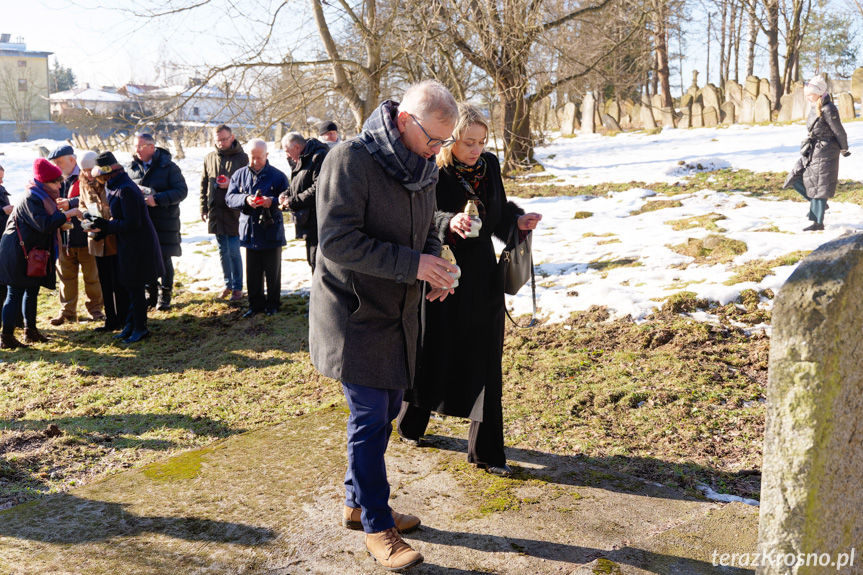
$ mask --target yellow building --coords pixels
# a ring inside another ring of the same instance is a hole
[[[33,122],[46,122],[50,120],[48,79],[49,75],[48,57],[52,52],[28,51],[21,38],[16,42],[10,42],[10,34],[0,34],[0,123],[14,122],[16,131],[22,140],[29,137]]]

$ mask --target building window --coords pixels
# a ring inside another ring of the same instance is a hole
[[[21,92],[26,92],[27,90],[27,80],[25,79],[18,79],[18,91]]]
[[[193,107],[193,115],[195,116],[199,116],[200,114],[199,107]]]
[[[27,67],[27,61],[25,60],[19,60],[18,63],[18,67]]]

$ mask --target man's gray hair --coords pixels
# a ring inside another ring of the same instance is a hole
[[[153,135],[149,133],[145,132],[135,132],[135,137],[145,141],[149,144],[155,145],[155,139]]]
[[[250,154],[253,150],[258,149],[262,149],[266,152],[268,152],[268,146],[267,142],[260,138],[253,138],[247,142],[246,147],[246,152]]]
[[[304,146],[307,141],[299,132],[293,131],[288,133],[282,138],[281,143],[283,148],[292,144],[297,143]]]
[[[399,106],[399,111],[411,113],[422,119],[429,119],[434,116],[441,120],[456,122],[459,116],[458,106],[450,91],[440,83],[434,80],[426,80],[408,87]]]

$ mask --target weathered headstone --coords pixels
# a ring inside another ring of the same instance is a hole
[[[743,91],[743,98],[749,97],[755,100],[759,94],[760,85],[760,81],[758,77],[754,76],[748,76],[746,79]]]
[[[692,75],[692,85],[688,88],[686,93],[693,97],[697,94],[699,89],[697,80],[699,72],[697,70],[693,70]]]
[[[620,107],[616,100],[608,100],[606,107],[606,113],[616,121],[614,122],[620,123],[621,113]]]
[[[720,110],[720,120],[721,124],[727,125],[731,125],[735,123],[736,119],[735,114],[735,104],[731,101],[726,101],[721,105]]]
[[[681,108],[681,114],[680,118],[678,122],[678,128],[684,129],[692,127],[691,108],[690,106]]]
[[[805,96],[803,87],[796,87],[792,93],[793,99],[791,120],[795,121],[807,118],[808,109],[807,102]]]
[[[740,115],[740,123],[754,123],[754,115],[755,99],[750,97],[748,93],[745,93],[742,101],[742,105]]]
[[[675,128],[675,115],[673,107],[663,107],[660,111],[661,115],[661,119],[663,128]]]
[[[602,117],[603,126],[610,132],[622,132],[621,128],[619,124],[611,115],[607,114],[603,114]]]
[[[703,119],[702,115],[703,109],[701,104],[697,101],[692,104],[691,111],[691,127],[696,128],[703,127]]]
[[[595,133],[595,99],[592,92],[587,92],[582,102],[581,111],[581,132],[585,134],[591,134]]]
[[[863,473],[863,435],[859,416],[863,411],[863,346],[858,344],[863,312],[863,234],[853,234],[826,243],[805,258],[779,291],[773,307],[762,475],[758,551],[783,560],[760,562],[757,575],[813,575],[831,572],[860,574],[859,554],[851,567],[849,553],[863,541],[863,491],[859,484]],[[811,555],[828,560],[813,567],[787,560]]]
[[[735,107],[739,109],[742,104],[742,88],[740,84],[733,80],[727,80],[725,87],[725,99],[734,103]]]
[[[755,102],[753,114],[753,121],[756,123],[766,123],[771,121],[771,103],[766,94],[759,94],[759,95]]]
[[[663,100],[662,96],[658,94],[654,94],[651,98],[650,102],[653,109],[654,116],[656,117],[658,112],[657,111],[661,108],[663,104]]]
[[[642,94],[641,118],[644,129],[653,129],[657,127],[656,123],[656,119],[653,113],[652,107],[647,96]]]
[[[858,67],[853,73],[851,80],[851,92],[852,96],[857,103],[863,102],[863,67]]]
[[[770,84],[769,80],[765,78],[760,79],[760,83],[758,95],[764,94],[768,99],[773,100],[773,95]]]
[[[794,98],[793,94],[786,94],[781,97],[780,101],[781,107],[778,116],[778,122],[788,122],[792,120],[792,115],[794,102]]]
[[[836,104],[840,115],[840,119],[844,121],[854,119],[855,117],[854,103],[851,94],[847,92],[844,92],[837,95],[836,100]]]
[[[575,129],[574,125],[576,120],[577,108],[574,102],[569,102],[564,105],[560,131],[562,136],[570,136],[574,133]]]
[[[712,107],[716,110],[718,110],[720,106],[719,90],[712,84],[708,83],[701,89],[700,93],[703,105],[705,108]]]
[[[634,101],[630,98],[626,98],[623,102],[622,113],[627,115],[633,118],[637,118],[638,116],[634,109],[636,105]]]
[[[564,107],[560,107],[555,110],[555,114],[557,118],[558,126],[562,129],[564,117]]]
[[[633,124],[631,117],[627,114],[622,114],[621,117],[619,124],[620,122],[621,127],[627,128],[631,128]]]
[[[716,127],[719,122],[719,115],[716,107],[710,106],[705,106],[702,113],[703,123],[704,127]]]
[[[694,99],[692,95],[687,93],[681,96],[680,106],[683,107],[689,107],[693,103]]]

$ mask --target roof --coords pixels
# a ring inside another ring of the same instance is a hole
[[[147,91],[144,97],[163,98],[181,97],[184,98],[204,98],[225,99],[229,98],[222,90],[216,87],[208,86],[194,86],[176,85]],[[233,93],[230,98],[238,100],[251,99],[249,95],[238,93]]]
[[[50,100],[55,101],[90,101],[113,102],[126,102],[130,99],[123,95],[113,92],[92,88],[80,88],[50,94]]]

